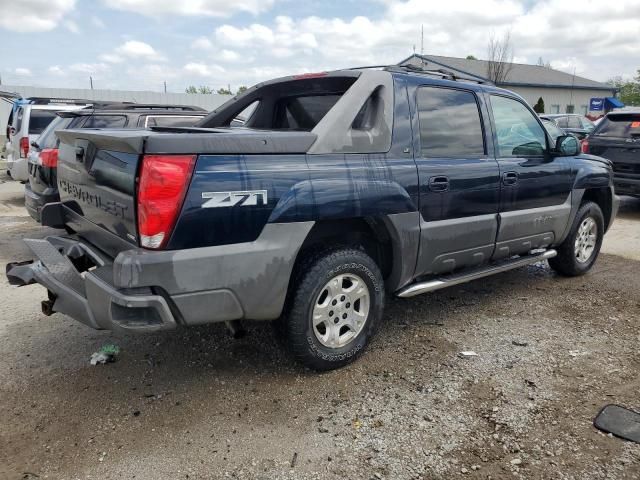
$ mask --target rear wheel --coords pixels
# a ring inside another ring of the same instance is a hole
[[[280,330],[296,359],[305,365],[316,370],[329,370],[341,367],[353,361],[361,354],[375,331],[382,316],[384,304],[384,284],[380,270],[373,260],[363,251],[352,248],[342,248],[321,254],[302,263],[299,273],[292,278],[291,293],[289,308],[281,320]]]
[[[604,231],[604,218],[600,208],[595,202],[585,202],[578,211],[569,234],[562,244],[557,249],[558,253],[557,257],[550,259],[549,263],[552,268],[559,273],[566,276],[576,276],[584,274],[591,269],[597,258],[601,247]]]

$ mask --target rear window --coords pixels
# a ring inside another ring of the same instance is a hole
[[[38,145],[41,149],[50,148],[58,148],[58,138],[55,132],[63,129],[67,128],[70,123],[72,119],[70,118],[62,118],[58,117],[53,120],[41,134],[37,141]]]
[[[29,134],[41,134],[45,129],[52,121],[56,116],[55,111],[45,110],[38,110],[32,109],[29,121]]]
[[[88,117],[82,126],[82,128],[121,128],[125,126],[127,122],[126,116],[120,115],[93,115]]]
[[[279,101],[276,106],[276,115],[274,125],[275,129],[303,130],[308,131],[312,130],[334,105],[340,99],[341,95],[311,95],[307,96],[302,96],[285,98]]]
[[[626,138],[630,138],[633,136],[640,136],[640,114],[617,114],[615,115],[609,115],[604,118],[597,127],[593,134],[597,136]]]
[[[195,123],[203,118],[202,116],[175,116],[163,115],[161,116],[147,116],[144,123],[144,127],[153,127],[157,126],[164,127],[184,127],[193,126]]]

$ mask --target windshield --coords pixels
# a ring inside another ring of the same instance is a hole
[[[606,116],[599,124],[593,134],[593,135],[598,136],[624,138],[628,138],[640,136],[640,114],[616,114]]]

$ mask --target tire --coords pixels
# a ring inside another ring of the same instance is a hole
[[[292,280],[287,308],[276,329],[284,338],[285,343],[297,361],[314,370],[325,371],[342,367],[354,361],[364,350],[379,325],[383,313],[385,292],[383,277],[376,263],[364,252],[355,248],[339,248],[319,254],[302,262]]]
[[[604,219],[601,208],[595,203],[588,201],[580,207],[575,217],[570,231],[567,237],[557,249],[558,255],[548,261],[550,265],[557,273],[566,276],[578,276],[587,273],[593,266],[599,254],[604,234]]]

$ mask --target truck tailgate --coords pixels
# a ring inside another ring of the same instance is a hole
[[[113,244],[114,235],[125,242],[136,246],[137,240],[135,202],[136,174],[145,139],[144,132],[138,131],[132,135],[130,130],[113,131],[103,134],[98,131],[76,130],[66,130],[58,133],[60,140],[58,171],[58,184],[61,201],[65,209],[65,223],[77,232],[91,234],[91,241],[99,247]],[[108,231],[111,235],[99,233]]]

